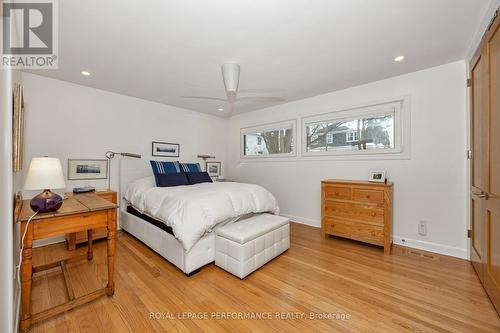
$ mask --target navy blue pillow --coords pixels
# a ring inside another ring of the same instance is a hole
[[[199,163],[180,163],[180,166],[183,172],[187,173],[194,172],[202,172],[201,168]]]
[[[168,173],[164,174],[160,174],[156,175],[157,185],[157,186],[162,187],[170,187],[184,185],[190,185],[185,173]]]
[[[173,162],[169,161],[157,161],[151,160],[150,162],[155,178],[156,186],[160,186],[159,180],[158,179],[158,175],[176,173],[182,173],[180,163],[177,161]]]
[[[184,174],[188,177],[188,179],[190,184],[195,184],[208,182],[212,182],[212,180],[210,176],[209,176],[207,172],[189,172]]]

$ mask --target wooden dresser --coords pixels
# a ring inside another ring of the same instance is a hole
[[[88,238],[86,230],[80,232],[67,234],[66,238],[68,250],[74,250],[77,244],[86,243]],[[111,202],[117,205],[117,193],[114,191],[103,190],[99,190],[94,193],[102,198]],[[94,240],[103,238],[107,237],[107,232],[106,228],[98,228],[93,230],[93,238]],[[71,192],[65,194],[68,196],[75,195]]]
[[[332,235],[348,238],[384,247],[384,253],[389,254],[391,249],[392,239],[392,193],[393,185],[391,182],[385,183],[374,183],[366,181],[338,180],[326,180],[322,182],[322,231],[325,236]]]

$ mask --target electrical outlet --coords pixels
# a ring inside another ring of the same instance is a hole
[[[427,234],[427,222],[422,220],[421,220],[418,225],[418,231],[419,235],[424,236],[428,235]]]

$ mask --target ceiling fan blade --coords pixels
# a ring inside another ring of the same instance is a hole
[[[252,102],[269,103],[278,102],[282,102],[286,100],[286,99],[282,97],[270,96],[249,96],[247,97],[243,97],[237,98],[237,100],[235,101]]]
[[[263,94],[272,93],[277,94],[286,92],[286,90],[285,89],[277,88],[257,88],[255,89],[239,89],[238,92],[246,94],[246,93],[251,94]]]
[[[212,97],[198,96],[180,96],[183,98],[192,99],[196,99],[213,100],[225,102],[228,101],[225,99]]]

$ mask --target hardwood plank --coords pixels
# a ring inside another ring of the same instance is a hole
[[[291,246],[289,250],[243,280],[239,279],[211,264],[203,268],[199,274],[189,277],[127,233],[119,232],[116,238],[115,295],[109,298],[105,297],[49,320],[34,325],[32,330],[40,332],[73,331],[118,332],[308,332],[364,332],[499,332],[500,321],[468,261],[394,246],[392,256],[385,256],[381,248],[341,238],[323,238],[319,229],[291,223]],[[93,262],[81,261],[67,266],[76,295],[81,295],[106,284],[106,242],[95,242],[94,247],[94,258]],[[258,320],[254,319],[150,319],[150,314],[155,312],[176,314],[204,312],[235,313],[240,312],[301,313],[305,314],[342,313],[351,315],[348,320],[311,319],[307,318]],[[58,276],[58,294],[64,292],[62,274],[48,271],[37,274],[33,290],[34,303],[45,298],[51,278]],[[52,252],[46,262],[63,259],[66,253],[64,243],[34,249],[34,262],[39,265],[40,254]],[[54,306],[55,298],[45,302],[44,306]]]

